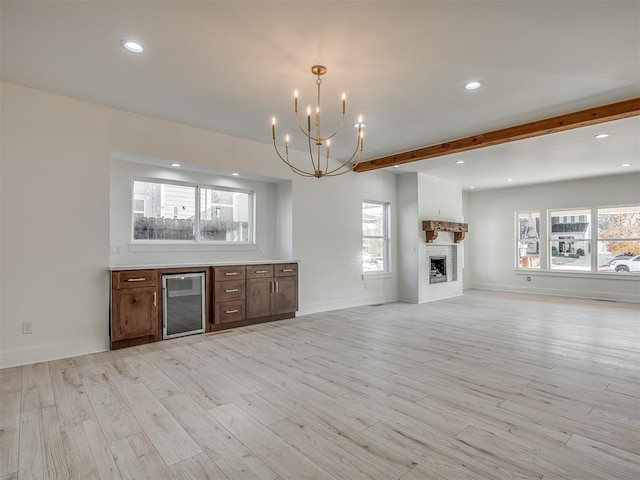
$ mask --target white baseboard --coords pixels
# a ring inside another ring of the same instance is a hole
[[[83,341],[78,341],[63,343],[51,344],[19,349],[0,351],[0,368],[30,364],[94,353],[105,351],[109,350],[108,340],[106,339],[102,342],[95,339],[86,339]]]
[[[348,308],[363,306],[381,303],[388,303],[398,301],[398,295],[380,295],[378,296],[362,297],[360,298],[321,303],[306,305],[301,305],[296,315],[297,316],[301,316]]]
[[[599,291],[573,290],[550,288],[529,287],[525,288],[511,285],[489,284],[481,284],[475,283],[467,287],[473,289],[504,292],[511,293],[517,293],[554,296],[580,298],[588,299],[617,301],[635,303],[640,303],[640,299],[637,295],[622,293],[603,292]]]

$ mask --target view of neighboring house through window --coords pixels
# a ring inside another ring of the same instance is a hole
[[[551,211],[549,215],[550,235],[550,269],[555,270],[568,270],[591,271],[591,209],[582,209],[574,210]]]
[[[635,264],[629,264],[629,260],[640,255],[640,206],[631,206],[629,207],[601,208],[597,210],[598,226],[597,254],[599,271],[636,272]]]
[[[133,222],[133,241],[149,241],[238,242],[252,242],[253,216],[252,212],[253,200],[253,192],[221,189],[191,185],[143,181],[134,181],[132,218]]]
[[[389,247],[388,226],[388,216],[389,204],[380,202],[363,202],[362,207],[362,230],[363,242],[362,269],[364,273],[379,272],[384,272],[389,271],[388,256]]]
[[[518,268],[540,268],[540,212],[519,212],[517,216],[518,242],[517,246],[518,252]]]

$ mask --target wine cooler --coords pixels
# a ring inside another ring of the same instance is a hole
[[[205,273],[186,273],[184,274],[162,275],[163,301],[163,339],[172,338],[205,332]]]

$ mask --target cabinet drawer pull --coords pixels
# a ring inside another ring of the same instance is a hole
[[[127,282],[139,282],[144,281],[147,279],[144,277],[141,277],[137,278],[133,278],[127,279]]]
[[[279,293],[279,282],[277,281],[273,283],[275,283],[275,293]]]
[[[240,290],[236,288],[234,289],[227,289],[226,288],[225,293],[230,293],[237,292]]]
[[[294,270],[290,268],[288,269],[282,269],[282,272],[293,272]]]
[[[227,310],[226,309],[225,314],[229,314],[238,313],[239,311],[238,309],[235,309],[231,310]]]
[[[225,276],[235,276],[239,274],[238,272],[225,272]]]
[[[255,273],[258,274],[268,273],[268,270],[256,270]]]
[[[157,293],[155,290],[153,293],[153,306],[156,307],[157,305]]]

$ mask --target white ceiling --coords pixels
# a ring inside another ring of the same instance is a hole
[[[271,143],[270,116],[277,115],[279,133],[294,132],[292,90],[300,89],[302,107],[314,101],[315,79],[309,67],[319,62],[329,68],[323,79],[323,124],[337,123],[342,90],[347,92],[347,119],[350,125],[361,112],[366,122],[365,160],[381,156],[595,106],[640,96],[640,1],[541,1],[343,2],[203,1],[198,2],[106,1],[61,2],[1,1],[1,74],[3,80],[261,142]],[[634,118],[406,165],[391,172],[422,171],[458,182],[465,187],[490,188],[640,170],[640,120]],[[331,148],[339,159],[355,136],[349,124]],[[134,39],[146,46],[146,52],[137,56],[124,51],[119,43],[123,39]],[[470,92],[462,87],[471,79],[481,79],[483,88]],[[592,136],[603,130],[612,134],[608,139],[595,141]],[[627,162],[634,163],[624,171],[618,164]],[[465,159],[465,165],[454,165],[456,159]],[[303,150],[304,143],[292,145]]]

